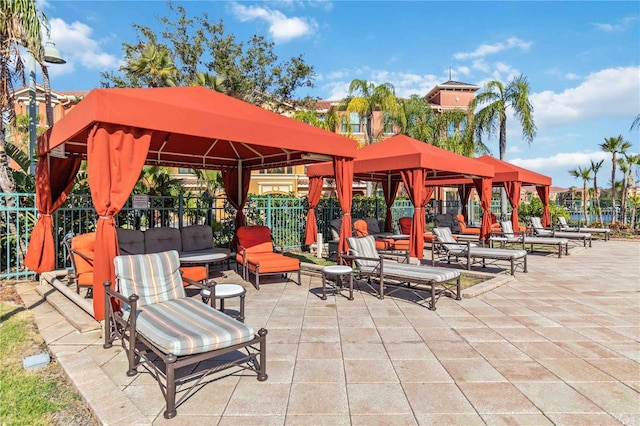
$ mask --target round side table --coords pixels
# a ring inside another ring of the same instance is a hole
[[[329,286],[335,291],[341,292],[342,282],[343,277],[349,277],[349,295],[348,300],[353,300],[353,270],[350,266],[340,265],[335,265],[333,266],[327,266],[322,269],[322,294],[321,299],[326,301],[326,293],[327,283],[331,277],[335,277],[336,283],[329,283]],[[338,284],[339,280],[341,284]]]
[[[242,285],[236,284],[215,284],[214,289],[214,300],[220,300],[220,311],[224,313],[224,302],[226,298],[240,297],[240,305],[239,314],[233,317],[239,321],[244,323],[244,311],[246,290]],[[210,291],[206,289],[201,289],[200,294],[204,303],[208,302],[211,296]],[[215,302],[211,304],[215,308]]]

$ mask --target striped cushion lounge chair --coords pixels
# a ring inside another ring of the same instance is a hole
[[[453,258],[456,262],[463,264],[467,270],[471,269],[472,265],[479,264],[484,268],[488,262],[495,265],[501,262],[507,261],[510,265],[510,272],[513,276],[517,268],[522,268],[523,272],[527,273],[527,251],[523,249],[513,249],[482,247],[477,246],[468,242],[466,244],[460,243],[454,240],[450,229],[446,227],[436,227],[433,231],[437,238],[437,242],[434,242],[432,249],[432,262],[433,266],[437,266],[438,261],[443,258],[450,264]]]
[[[531,224],[535,236],[545,237],[549,237],[566,238],[575,243],[577,241],[582,241],[584,247],[587,247],[587,242],[589,247],[593,246],[592,245],[592,238],[591,234],[586,232],[562,231],[557,231],[553,229],[545,228],[542,225],[540,217],[533,217],[533,215],[530,219]]]
[[[569,240],[565,238],[543,237],[529,236],[524,233],[517,233],[513,231],[512,223],[509,221],[500,221],[502,232],[500,233],[492,234],[491,239],[492,242],[498,242],[502,245],[507,244],[517,244],[524,248],[528,245],[530,246],[530,250],[533,251],[534,246],[551,247],[556,246],[558,250],[558,258],[562,256],[563,252],[567,255],[569,254],[568,249]]]
[[[391,258],[387,258],[384,254],[378,254],[373,235],[364,237],[348,237],[349,254],[343,256],[343,260],[352,260],[355,265],[356,275],[361,278],[367,278],[369,284],[373,278],[378,281],[378,288],[372,287],[378,294],[379,299],[383,299],[385,295],[389,296],[399,290],[408,290],[418,298],[417,304],[426,304],[430,310],[435,310],[437,301],[443,293],[460,301],[460,272],[454,269],[421,265],[415,265],[400,262]]]
[[[128,376],[134,376],[139,366],[145,367],[158,382],[166,402],[164,417],[168,419],[177,415],[176,408],[204,385],[211,374],[229,368],[254,371],[259,381],[266,380],[266,329],[260,329],[256,335],[251,327],[193,298],[187,297],[182,282],[178,252],[173,250],[151,254],[118,256],[114,259],[116,278],[115,289],[111,289],[109,281],[105,282],[105,307],[106,323],[104,348],[111,347],[115,339],[120,338],[128,358]],[[216,363],[199,363],[217,358],[223,361]],[[120,312],[112,307],[118,302],[123,306]],[[176,400],[177,393],[182,395]]]
[[[604,240],[608,241],[610,238],[611,229],[603,227],[599,228],[593,227],[583,227],[579,226],[575,227],[569,226],[564,217],[558,215],[558,230],[565,232],[586,232],[592,234],[604,234]]]

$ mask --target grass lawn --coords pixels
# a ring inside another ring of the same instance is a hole
[[[68,425],[72,424],[93,425],[97,423],[73,388],[59,365],[53,360],[45,367],[35,370],[25,370],[21,362],[24,357],[46,352],[46,346],[35,325],[31,312],[18,305],[0,302],[0,425]]]

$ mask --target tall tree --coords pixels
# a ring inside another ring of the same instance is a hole
[[[514,78],[505,86],[502,82],[495,80],[489,81],[481,92],[475,97],[470,106],[475,113],[474,124],[477,138],[480,142],[485,132],[489,138],[499,130],[499,155],[501,160],[505,160],[505,156],[507,144],[506,132],[507,118],[507,110],[511,109],[521,125],[523,138],[530,144],[536,135],[536,128],[533,115],[533,107],[529,99],[530,87],[526,77],[522,75]]]
[[[14,90],[14,83],[26,84],[25,73],[25,67],[20,54],[20,47],[24,48],[33,54],[38,63],[42,63],[44,55],[41,36],[43,28],[48,31],[46,16],[38,10],[33,0],[0,0],[0,88],[0,191],[8,193],[15,193],[15,184],[9,164],[5,146],[5,117],[7,117],[10,126],[15,124],[15,112],[12,94]],[[12,204],[12,196],[7,202]]]
[[[612,222],[617,221],[616,212],[616,180],[615,180],[617,165],[617,154],[624,153],[627,149],[631,147],[631,144],[623,139],[622,135],[615,137],[604,138],[604,143],[599,145],[602,151],[611,153],[612,157],[611,185],[612,207]]]
[[[635,182],[633,178],[633,170],[640,165],[640,155],[636,154],[630,154],[625,152],[621,158],[618,158],[618,163],[620,170],[623,175],[621,189],[621,204],[620,204],[622,215],[622,221],[625,225],[627,222],[627,216],[626,212],[627,208],[628,192],[631,187],[635,185]]]
[[[313,87],[314,68],[305,63],[302,55],[293,57],[287,61],[280,61],[274,51],[275,44],[267,42],[264,37],[255,35],[245,42],[237,41],[234,35],[227,35],[222,20],[216,22],[205,13],[194,18],[189,17],[184,7],[169,2],[169,16],[159,18],[164,30],[158,35],[149,27],[138,25],[134,26],[138,32],[138,44],[122,43],[125,54],[125,67],[121,68],[118,73],[108,72],[101,73],[101,83],[103,87],[141,87],[150,86],[149,79],[128,72],[126,67],[138,57],[143,46],[150,42],[166,48],[175,68],[175,85],[180,86],[191,85],[198,80],[200,72],[220,77],[224,82],[222,88],[226,94],[256,105],[280,112],[289,108],[297,90],[304,87]]]
[[[593,174],[593,186],[594,194],[596,201],[596,206],[598,213],[599,221],[601,225],[604,225],[601,207],[599,190],[597,182],[597,175],[605,160],[601,160],[595,163],[592,159],[590,169]]]
[[[359,79],[355,79],[350,83],[348,96],[342,101],[347,113],[355,112],[359,114],[365,125],[366,144],[374,143],[373,126],[374,111],[380,111],[393,117],[399,117],[403,112],[395,95],[395,87],[389,83],[384,83],[379,85]]]
[[[588,226],[590,222],[587,206],[587,196],[588,184],[591,179],[591,168],[583,168],[578,165],[577,169],[570,170],[569,173],[574,177],[582,179],[583,183],[582,199],[583,215],[586,225]]]
[[[631,125],[630,130],[632,131],[635,129],[640,128],[640,114],[638,114],[635,118]]]

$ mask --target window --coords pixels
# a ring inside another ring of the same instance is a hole
[[[193,172],[194,171],[190,168],[179,168],[178,171],[179,174],[192,174]]]
[[[454,136],[455,133],[457,129],[455,124],[451,123],[447,125],[447,136],[450,137]]]
[[[393,123],[391,120],[391,116],[386,112],[384,112],[383,121],[384,133],[385,133],[389,134],[394,133],[393,126],[394,128]]]
[[[360,119],[360,114],[352,111],[349,115],[348,123],[343,121],[342,126],[342,133],[362,133]]]
[[[293,167],[290,166],[290,167],[283,168],[285,167],[267,169],[263,169],[258,172],[261,174],[285,174],[283,173],[292,174],[293,172]]]

